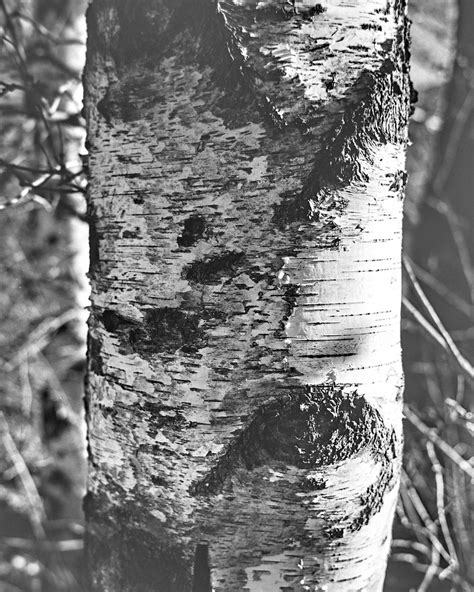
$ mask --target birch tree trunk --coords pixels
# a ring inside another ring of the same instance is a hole
[[[88,388],[90,479],[86,504],[91,590],[109,592],[197,592],[382,591],[400,470],[402,378],[399,337],[401,222],[409,100],[407,27],[404,0],[293,0],[94,0],[88,12],[89,44],[85,81],[90,161],[91,280],[92,284]]]

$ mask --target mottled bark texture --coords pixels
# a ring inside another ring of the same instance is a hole
[[[91,279],[92,283],[88,391],[90,479],[86,505],[92,590],[110,592],[217,592],[381,591],[400,470],[402,378],[399,339],[401,224],[409,99],[407,32],[403,0],[305,0],[94,0],[89,11],[89,50],[85,81],[90,155]]]

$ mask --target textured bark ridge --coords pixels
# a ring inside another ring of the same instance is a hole
[[[90,197],[92,297],[87,398],[91,473],[86,508],[89,524],[88,545],[94,592],[228,592],[381,591],[398,485],[401,442],[401,374],[399,334],[401,222],[409,94],[407,35],[403,1],[295,0],[94,0],[89,11],[89,47],[85,81],[90,155]]]

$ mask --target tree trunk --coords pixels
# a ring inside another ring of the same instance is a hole
[[[403,0],[259,1],[251,0],[94,0],[88,14],[89,46],[85,82],[89,136],[92,305],[90,327],[88,402],[90,477],[86,509],[89,525],[88,548],[93,590],[106,592],[301,591],[382,591],[400,470],[402,377],[399,338],[401,221],[409,99],[407,34]]]

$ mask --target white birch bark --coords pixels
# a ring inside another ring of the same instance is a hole
[[[92,303],[90,327],[88,410],[91,476],[86,506],[93,591],[225,592],[378,591],[382,589],[401,459],[400,266],[402,203],[409,94],[406,20],[403,0],[258,1],[254,0],[94,0],[89,11],[89,47],[85,83],[89,133]]]

